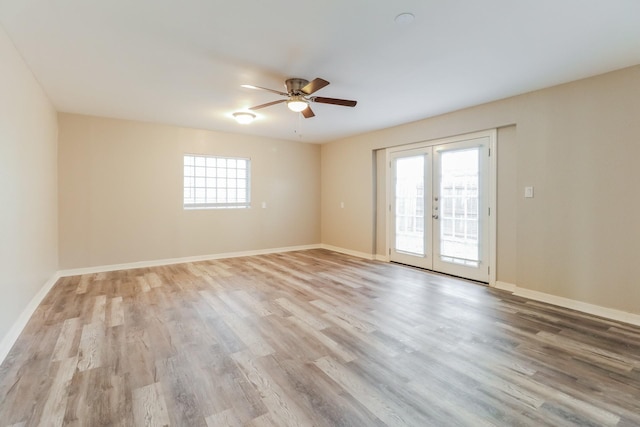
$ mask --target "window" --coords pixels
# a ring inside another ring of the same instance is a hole
[[[238,158],[195,155],[184,155],[184,197],[183,206],[188,209],[219,208],[250,208],[250,158]]]

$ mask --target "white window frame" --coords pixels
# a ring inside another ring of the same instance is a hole
[[[183,154],[183,209],[227,209],[250,208],[251,198],[250,190],[251,176],[251,158],[218,156],[199,154],[187,154]],[[246,168],[239,167],[238,162],[245,164]]]

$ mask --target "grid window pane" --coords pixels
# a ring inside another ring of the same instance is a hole
[[[250,174],[250,159],[238,158],[231,158],[212,156],[184,155],[184,191],[183,204],[185,208],[193,209],[198,208],[246,208],[250,206],[249,178]]]

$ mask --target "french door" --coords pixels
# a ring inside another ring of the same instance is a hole
[[[437,145],[390,152],[391,168],[390,193],[391,197],[390,212],[390,260],[431,270],[484,282],[489,282],[489,151],[490,145],[489,136]]]

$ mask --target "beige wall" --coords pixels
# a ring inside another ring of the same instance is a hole
[[[29,303],[48,280],[52,279],[57,269],[57,181],[56,160],[57,128],[55,111],[47,97],[15,49],[4,30],[0,27],[0,244],[0,339],[5,338]]]
[[[320,147],[315,145],[145,123],[59,113],[59,139],[60,269],[66,269],[215,254],[315,244],[320,242]],[[252,163],[252,205],[251,209],[182,210],[182,157],[185,152],[227,156],[251,157]],[[261,207],[263,200],[267,205],[266,210]]]
[[[496,254],[497,280],[511,284],[517,284],[517,213],[518,199],[524,190],[520,191],[518,184],[517,149],[518,148],[516,126],[507,126],[498,129],[497,136],[497,195],[496,200],[497,206]]]
[[[373,253],[374,243],[373,237],[374,221],[374,201],[373,168],[371,147],[366,142],[362,144],[326,144],[322,146],[322,163],[321,174],[323,178],[321,203],[322,219],[322,243],[369,254]],[[357,182],[352,181],[357,178]]]
[[[627,69],[401,126],[337,141],[322,146],[322,243],[369,254],[377,237],[373,227],[375,198],[371,191],[375,183],[371,175],[371,151],[380,148],[447,137],[490,128],[498,128],[498,264],[497,279],[532,290],[634,313],[640,313],[640,295],[634,261],[640,250],[640,227],[637,223],[640,201],[635,187],[640,180],[640,170],[637,166],[640,155],[640,65]],[[523,199],[523,192],[526,185],[535,186],[535,199]],[[338,205],[340,199],[348,202],[343,210]]]

